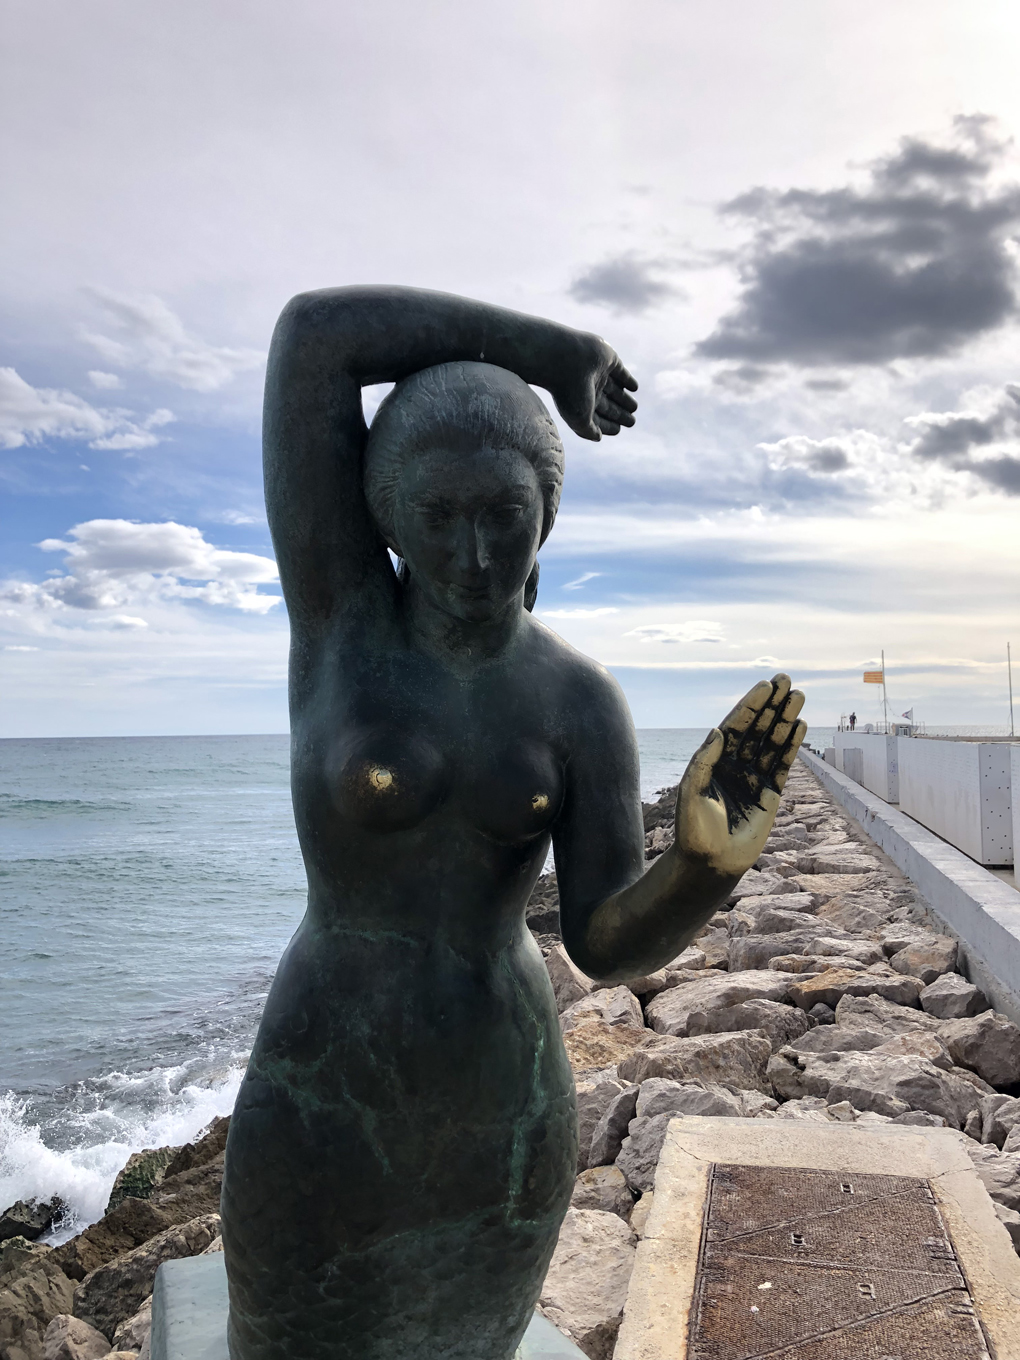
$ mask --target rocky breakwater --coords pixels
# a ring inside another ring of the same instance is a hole
[[[131,1157],[115,1183],[104,1218],[56,1249],[21,1235],[10,1236],[0,1244],[0,1360],[129,1360],[132,1356],[148,1360],[152,1293],[156,1270],[163,1261],[219,1249],[219,1201],[228,1119],[217,1119],[197,1142],[182,1147],[143,1151]],[[27,1217],[33,1205],[18,1205],[7,1211],[3,1218],[33,1227],[41,1216]]]
[[[579,1094],[580,1153],[575,1192],[542,1294],[541,1310],[593,1360],[611,1357],[638,1240],[650,1208],[658,1159],[670,1119],[709,1116],[947,1127],[958,1132],[1018,1249],[1020,1240],[1020,1028],[990,1008],[981,991],[958,971],[957,947],[908,879],[858,830],[799,761],[791,772],[772,835],[758,863],[690,946],[664,969],[623,986],[601,987],[574,968],[559,939],[555,875],[541,878],[529,908],[529,923],[544,953]],[[648,861],[671,844],[676,789],[644,808]]]

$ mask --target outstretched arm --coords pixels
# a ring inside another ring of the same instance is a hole
[[[277,324],[269,355],[264,413],[264,454],[267,507],[285,595],[293,619],[308,623],[326,620],[366,588],[392,590],[392,573],[363,497],[361,461],[367,432],[362,413],[361,387],[396,380],[427,367],[457,360],[479,360],[509,369],[527,381],[550,391],[563,418],[580,436],[595,440],[633,423],[635,382],[602,339],[541,319],[451,295],[399,287],[351,287],[300,294],[286,306]]]
[[[771,829],[787,776],[807,729],[797,718],[805,699],[784,674],[756,685],[709,736],[692,759],[681,782],[677,803],[675,843],[644,874],[632,850],[628,869],[625,841],[634,837],[627,818],[596,813],[598,824],[566,834],[556,846],[564,944],[577,965],[589,975],[611,983],[646,974],[674,959],[729,895],[738,880],[757,861]],[[586,759],[578,776],[590,786],[571,808],[571,820],[605,804],[594,765]],[[615,865],[604,859],[614,851],[598,850],[610,875],[597,896],[591,871],[577,858],[587,840],[589,850],[616,843]]]

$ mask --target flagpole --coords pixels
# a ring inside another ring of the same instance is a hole
[[[1009,691],[1011,738],[1015,736],[1014,725],[1013,698],[1011,671],[1011,654],[1010,643],[1007,643],[1007,663],[1008,669]]]
[[[885,674],[885,669],[884,648],[881,652],[882,672],[883,694],[884,721],[886,729],[886,734],[888,734],[888,711],[887,696]]]

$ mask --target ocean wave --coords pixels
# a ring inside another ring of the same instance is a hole
[[[103,1216],[115,1178],[133,1153],[148,1148],[179,1145],[192,1141],[214,1118],[231,1112],[244,1071],[243,1065],[233,1064],[217,1074],[196,1073],[194,1063],[133,1073],[111,1073],[91,1084],[89,1109],[72,1100],[57,1119],[35,1123],[29,1102],[11,1092],[0,1094],[0,1210],[22,1199],[48,1200],[56,1194],[69,1208],[59,1227],[42,1240],[56,1246]]]
[[[70,798],[61,799],[29,798],[7,793],[0,793],[0,812],[7,814],[22,812],[35,816],[49,812],[72,813],[92,813],[96,811],[132,811],[132,803],[123,800],[111,798],[90,799]]]

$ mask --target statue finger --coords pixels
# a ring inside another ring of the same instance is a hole
[[[635,423],[635,417],[628,411],[604,394],[596,406],[596,412],[606,419],[611,420],[622,426],[632,427]]]
[[[735,754],[739,748],[743,736],[758,718],[763,707],[772,695],[772,687],[769,681],[760,681],[745,695],[723,720],[719,726],[726,740],[726,749],[729,754]]]
[[[624,409],[632,412],[637,409],[638,404],[628,391],[610,375],[606,382],[605,393],[615,402]]]
[[[630,391],[638,390],[638,382],[617,357],[610,370],[610,377],[622,387]]]
[[[692,794],[702,794],[708,789],[716,764],[723,752],[723,733],[717,728],[713,728],[689,762],[682,781],[684,792]]]
[[[602,433],[610,436],[618,434],[620,430],[620,424],[603,416],[596,410],[594,417],[594,423]]]
[[[791,734],[782,750],[778,754],[772,774],[771,781],[772,785],[782,794],[789,771],[798,753],[807,731],[807,724],[800,719],[795,724]]]

